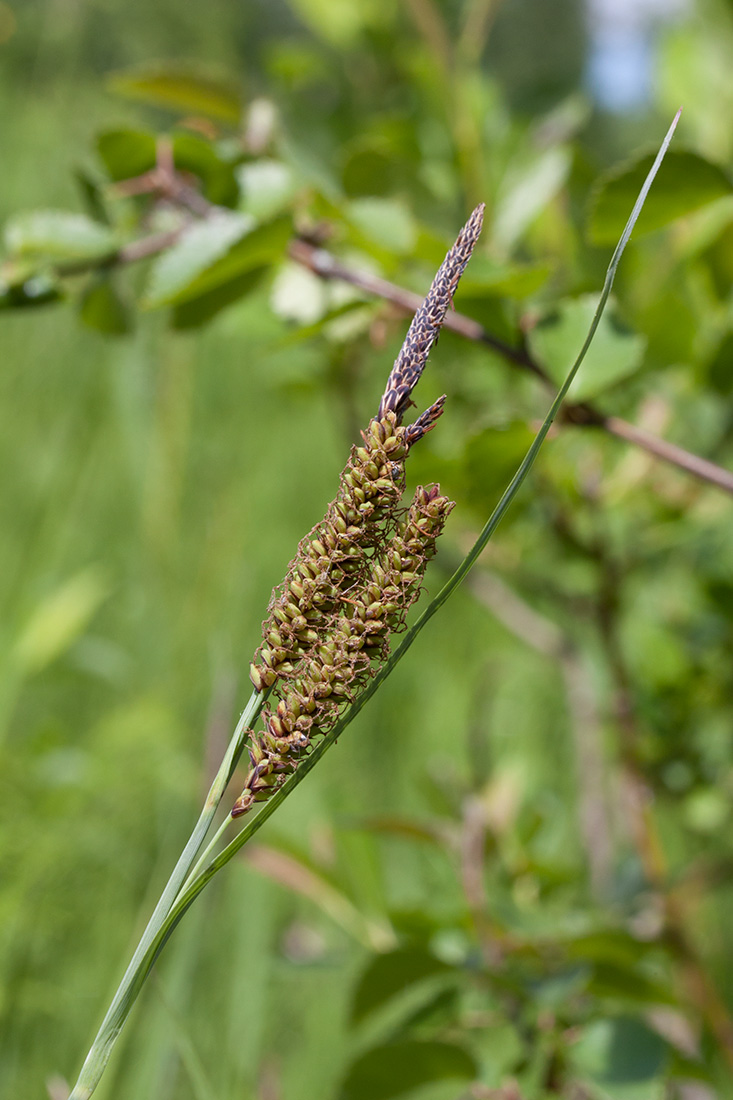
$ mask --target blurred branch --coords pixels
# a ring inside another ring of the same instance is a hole
[[[621,590],[625,572],[608,552],[607,542],[601,535],[586,545],[598,565],[599,577],[595,611],[596,623],[612,680],[612,711],[620,736],[622,771],[626,786],[626,803],[623,809],[647,881],[659,902],[663,923],[662,935],[675,951],[680,961],[682,983],[686,994],[715,1038],[729,1066],[733,1070],[733,1019],[708,971],[703,957],[689,931],[689,890],[683,895],[672,887],[663,843],[653,813],[654,793],[646,778],[640,758],[641,730],[637,714],[632,677],[626,662],[620,635]]]
[[[733,472],[665,440],[618,417],[605,415],[589,402],[566,404],[562,417],[564,422],[583,427],[598,428],[693,476],[697,479],[733,495]],[[421,296],[380,277],[355,270],[343,264],[325,249],[299,236],[290,243],[290,258],[323,279],[334,279],[350,284],[370,295],[390,302],[408,314],[414,314],[422,302]],[[175,169],[168,145],[162,140],[158,148],[158,160],[155,169],[115,185],[116,194],[153,194],[186,210],[192,219],[206,218],[219,210]],[[175,244],[191,222],[187,221],[174,229],[139,238],[105,257],[60,263],[55,270],[60,276],[76,275],[91,270],[130,264],[153,257]],[[444,327],[467,339],[490,348],[513,366],[528,371],[552,388],[556,389],[544,368],[533,356],[526,346],[515,347],[495,337],[478,322],[452,310],[445,319]]]
[[[663,922],[662,935],[678,956],[686,994],[716,1039],[729,1064],[733,1068],[733,1021],[688,931],[688,899],[683,903],[681,892],[671,886],[665,854],[652,811],[654,798],[638,761],[639,732],[630,677],[624,660],[617,630],[619,571],[599,540],[586,548],[600,566],[600,583],[596,608],[597,624],[613,680],[612,710],[621,735],[621,750],[626,795],[624,815],[648,883],[659,902]],[[596,896],[608,885],[612,858],[612,837],[604,781],[604,762],[601,750],[602,718],[579,651],[560,628],[533,609],[492,573],[476,570],[468,582],[473,595],[513,634],[535,650],[561,663],[571,713],[579,776],[580,824],[590,865],[591,879]]]
[[[612,832],[604,780],[605,766],[602,748],[602,722],[597,702],[582,655],[571,639],[555,624],[540,614],[497,577],[486,570],[476,570],[469,580],[469,587],[476,599],[515,636],[538,652],[558,662],[563,675],[574,743],[578,774],[578,803],[579,825],[587,857],[593,894],[597,899],[607,893],[612,866]]]
[[[648,432],[618,417],[606,416],[588,402],[566,405],[563,420],[574,425],[601,429],[640,448],[653,456],[733,495],[733,472]],[[342,264],[326,250],[302,239],[291,242],[290,257],[323,278],[344,281],[370,294],[390,302],[408,313],[414,313],[421,301],[420,296],[379,277],[356,271]],[[475,320],[457,312],[451,312],[445,319],[444,326],[467,339],[487,346],[516,367],[529,371],[546,383],[552,385],[547,373],[526,347],[514,347],[496,338]]]

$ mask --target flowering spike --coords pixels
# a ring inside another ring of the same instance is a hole
[[[379,408],[378,419],[382,420],[386,412],[395,412],[398,426],[410,401],[412,392],[424,369],[430,351],[437,339],[447,311],[452,302],[456,288],[476,244],[481,231],[485,206],[481,203],[474,210],[440,267],[424,301],[414,316],[401,350],[390,374]]]
[[[272,794],[296,768],[313,743],[333,729],[344,707],[355,698],[388,655],[391,634],[404,629],[408,610],[419,597],[422,578],[453,503],[440,493],[439,486],[418,487],[408,509],[401,508],[406,460],[412,446],[433,428],[444,410],[444,395],[407,427],[401,427],[401,420],[480,232],[483,213],[482,205],[475,210],[439,270],[427,296],[409,328],[405,343],[390,375],[378,415],[362,434],[363,445],[353,448],[337,492],[322,521],[303,540],[282,584],[273,593],[263,631],[263,641],[249,673],[257,691],[272,689],[274,708],[267,704],[262,708],[264,731],[258,735],[250,732],[249,768],[242,793],[231,811],[233,818],[242,815]]]

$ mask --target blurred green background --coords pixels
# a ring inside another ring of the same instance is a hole
[[[658,144],[679,104],[685,105],[675,149],[620,271],[615,306],[577,396],[728,467],[733,467],[732,5],[721,0],[615,5],[577,0],[307,0],[189,5],[167,0],[1,0],[0,210],[7,255],[0,300],[0,1095],[64,1097],[193,820],[250,689],[247,672],[271,589],[333,494],[350,445],[373,413],[408,320],[396,309],[341,283],[324,283],[285,256],[288,236],[323,242],[346,263],[421,292],[475,202],[487,202],[486,230],[455,305],[559,378],[577,351],[615,239],[636,195],[623,164]],[[472,582],[440,613],[340,744],[188,914],[139,1000],[97,1095],[118,1100],[195,1100],[426,1097],[694,1100],[733,1095],[733,1014],[731,892],[733,510],[729,496],[597,430],[561,425]],[[490,349],[445,332],[417,394],[422,408],[447,391],[447,414],[411,460],[411,483],[436,479],[458,502],[427,584],[433,594],[500,496],[549,401],[547,387]],[[84,231],[132,239],[177,224],[167,205],[113,194],[111,161],[109,133],[182,134],[200,143],[193,180],[211,199],[279,230],[253,277],[222,290],[208,316],[181,308],[178,258],[92,276],[61,271],[68,262],[95,267]],[[229,85],[243,117],[188,109],[119,74],[182,63]],[[33,309],[34,278],[63,300]],[[85,211],[83,221],[48,224],[44,210]]]

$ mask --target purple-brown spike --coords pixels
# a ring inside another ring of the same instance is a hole
[[[400,352],[390,374],[377,416],[380,421],[389,410],[395,412],[398,426],[410,401],[412,392],[424,369],[430,351],[437,339],[447,311],[452,304],[453,295],[478,239],[483,222],[484,204],[480,204],[473,212],[440,267],[425,299],[413,319]]]
[[[408,450],[434,427],[443,412],[447,395],[443,395],[411,424],[405,430],[404,442]]]

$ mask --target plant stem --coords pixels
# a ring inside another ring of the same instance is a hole
[[[255,722],[266,696],[254,691],[238,722],[221,765],[212,783],[200,816],[182,853],[165,887],[129,964],[85,1061],[69,1100],[88,1100],[100,1079],[117,1038],[141,985],[140,976],[141,965],[190,873],[245,744],[246,732]]]

